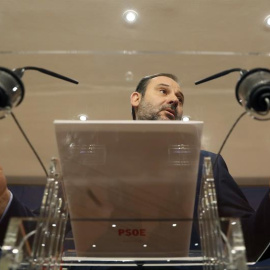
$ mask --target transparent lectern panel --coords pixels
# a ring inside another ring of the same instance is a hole
[[[163,256],[176,257],[187,256],[188,252],[192,225],[191,223],[184,223],[180,226],[172,227],[174,220],[183,219],[192,219],[195,199],[195,194],[197,183],[197,172],[199,161],[202,122],[162,121],[84,121],[59,121],[55,122],[57,139],[62,166],[65,189],[69,205],[72,227],[78,255],[94,257],[110,256],[121,257],[158,257]],[[82,219],[91,219],[96,222],[86,224]],[[128,238],[126,234],[132,235],[132,231],[137,237]],[[116,229],[112,228],[112,224],[118,227]],[[92,248],[93,244],[96,248]]]

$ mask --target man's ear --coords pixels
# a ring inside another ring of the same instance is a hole
[[[130,97],[130,102],[132,106],[133,107],[137,108],[139,106],[141,99],[141,94],[137,92],[133,92]]]

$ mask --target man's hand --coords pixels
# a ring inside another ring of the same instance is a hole
[[[0,217],[1,217],[5,210],[8,204],[10,197],[10,193],[7,187],[7,183],[5,175],[4,175],[2,167],[0,165]]]

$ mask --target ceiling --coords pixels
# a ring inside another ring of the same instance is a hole
[[[75,1],[65,0],[48,1],[10,0],[1,2],[0,19],[0,66],[10,69],[27,66],[36,66],[51,70],[79,81],[78,85],[68,83],[35,71],[26,71],[23,80],[26,91],[24,101],[13,111],[47,168],[52,156],[58,156],[54,132],[53,119],[77,119],[78,114],[87,114],[90,120],[131,120],[129,97],[142,76],[162,72],[170,72],[176,74],[180,79],[185,98],[184,113],[194,120],[204,120],[203,148],[214,152],[218,151],[227,133],[237,118],[244,110],[235,99],[235,86],[239,77],[238,72],[195,87],[193,82],[223,70],[234,68],[252,69],[258,67],[270,68],[270,30],[264,24],[264,18],[270,14],[269,0],[147,0],[79,0]],[[232,174],[240,185],[265,185],[269,184],[270,168],[269,164],[270,148],[270,123],[266,121],[257,121],[248,116],[244,116],[235,129],[222,152]],[[44,172],[10,116],[0,121],[1,134],[0,141],[1,162],[10,183],[45,183]],[[122,14],[129,9],[136,10],[139,16],[137,21],[133,24],[126,23]]]

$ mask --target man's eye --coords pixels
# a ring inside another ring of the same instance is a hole
[[[164,94],[168,93],[167,92],[165,89],[161,89],[160,92]]]

